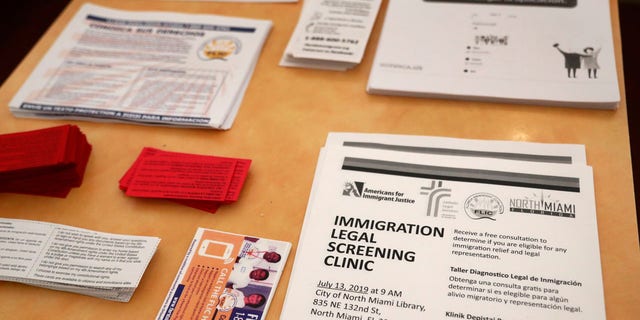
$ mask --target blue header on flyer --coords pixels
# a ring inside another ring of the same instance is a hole
[[[428,2],[442,2],[453,3],[476,4],[505,5],[515,5],[534,6],[555,7],[568,8],[572,8],[577,6],[577,0],[422,0]]]
[[[89,14],[86,19],[88,20],[116,25],[135,27],[158,27],[165,28],[182,29],[206,31],[240,32],[247,33],[254,33],[257,29],[249,27],[242,27],[218,25],[214,25],[193,23],[181,23],[161,21],[141,21],[135,20],[113,19]]]

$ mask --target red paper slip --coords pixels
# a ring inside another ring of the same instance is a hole
[[[230,186],[223,204],[229,204],[238,200],[239,195],[247,176],[251,161],[246,159],[238,159]],[[193,200],[184,200],[174,199],[174,201],[187,206],[212,213],[215,213],[222,203],[217,202],[213,202]]]
[[[224,201],[231,181],[237,160],[224,159],[209,157],[200,157],[167,155],[159,154],[144,157],[138,165],[125,193],[130,196],[157,198],[184,199],[216,201]]]
[[[148,157],[161,154],[168,156],[174,156],[178,158],[188,157],[192,159],[200,157],[203,158],[216,158],[220,159],[237,160],[230,185],[224,201],[226,203],[230,203],[238,200],[240,192],[246,179],[251,162],[249,159],[240,159],[220,157],[190,154],[173,152],[169,152],[153,148],[145,147],[140,154],[134,163],[127,171],[119,181],[119,188],[124,191],[127,190],[142,160]],[[210,204],[199,201],[192,203],[187,203],[184,201],[180,201],[180,203],[210,212],[215,211]],[[207,208],[202,208],[203,205]]]
[[[60,197],[65,198],[72,187],[77,187],[81,185],[91,150],[91,146],[87,141],[86,137],[75,125],[65,125],[56,127],[4,135],[0,135],[0,188],[0,192],[4,192]]]
[[[0,172],[8,172],[28,168],[59,164],[65,162],[69,132],[72,126],[68,125],[23,132],[0,135],[0,168]]]

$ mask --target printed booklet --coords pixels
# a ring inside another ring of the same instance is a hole
[[[608,1],[548,0],[491,0],[390,0],[367,87],[368,93],[546,105],[589,108],[615,109],[620,99]]]

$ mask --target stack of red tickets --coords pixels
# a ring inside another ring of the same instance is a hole
[[[75,125],[64,125],[55,127],[30,131],[0,135],[0,192],[27,194],[65,198],[72,188],[81,186],[86,167],[92,147],[87,141],[86,137]]]
[[[169,199],[188,206],[213,213],[223,204],[227,204],[237,201],[250,167],[251,160],[243,159],[170,152],[152,148],[144,148],[134,163],[119,181],[120,189],[124,191],[126,195],[134,197],[155,198]]]

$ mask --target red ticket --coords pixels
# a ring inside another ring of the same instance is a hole
[[[0,136],[0,169],[1,172],[9,172],[17,170],[34,168],[55,165],[65,162],[69,132],[72,126],[61,126],[52,128],[42,129],[32,131],[6,134]]]
[[[82,182],[91,150],[91,146],[87,141],[86,137],[75,125],[65,125],[55,127],[30,131],[0,135],[0,149],[4,152],[0,153],[0,192],[18,193],[59,197],[66,197],[72,187],[79,187]]]
[[[247,175],[251,160],[172,152],[151,148],[144,148],[134,163],[119,181],[119,186],[128,196],[156,198],[167,198],[182,204],[209,212],[214,213],[221,204],[237,201]]]

